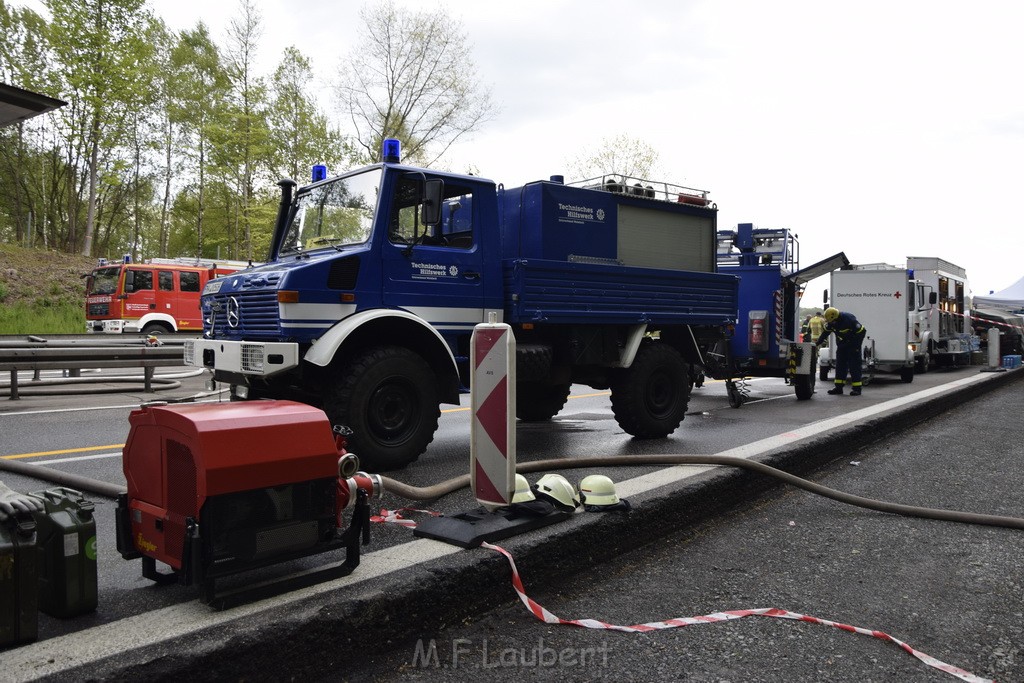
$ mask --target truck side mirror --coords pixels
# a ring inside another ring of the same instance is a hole
[[[132,270],[126,270],[125,276],[124,289],[125,293],[130,293],[135,291],[135,272]]]
[[[434,226],[440,223],[441,217],[441,204],[444,188],[444,184],[443,180],[437,179],[431,179],[424,182],[424,194],[422,203],[421,222],[426,226]]]
[[[933,291],[929,293],[929,304],[933,305],[937,303],[938,300],[937,293]]]
[[[825,307],[828,307],[829,298],[828,295],[828,289],[823,290],[823,302],[822,302]]]

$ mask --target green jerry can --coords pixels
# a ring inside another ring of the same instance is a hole
[[[31,494],[44,502],[44,511],[34,513],[37,528],[39,561],[38,576],[38,607],[40,611],[57,618],[67,618],[95,611],[97,607],[98,595],[95,508],[94,503],[84,498],[83,494],[70,488],[56,487]]]
[[[37,640],[38,632],[37,541],[36,524],[31,514],[25,513],[8,517],[4,522],[0,522],[0,647]]]

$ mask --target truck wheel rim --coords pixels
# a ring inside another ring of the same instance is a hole
[[[675,403],[676,390],[669,374],[662,372],[656,372],[649,379],[645,393],[645,402],[651,415],[660,418],[667,416],[671,411]]]
[[[370,397],[368,414],[370,430],[378,439],[393,444],[405,441],[416,426],[419,410],[415,387],[409,382],[395,378],[378,386]]]

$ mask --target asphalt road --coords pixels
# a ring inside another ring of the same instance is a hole
[[[219,666],[205,669],[203,679],[238,678],[257,671],[276,679],[298,674],[334,680],[339,669],[347,671],[364,659],[338,648],[327,648],[333,656],[296,666],[294,661],[278,658],[277,668],[260,668],[259,657],[251,657],[251,669],[241,660],[252,646],[260,650],[261,634],[275,634],[283,618],[301,633],[315,633],[321,628],[306,626],[339,611],[347,616],[341,620],[359,633],[340,632],[347,643],[384,645],[395,653],[393,658],[360,673],[352,681],[372,676],[378,667],[384,679],[416,674],[410,663],[415,642],[430,635],[405,624],[399,633],[395,628],[407,615],[385,613],[395,605],[382,606],[384,623],[374,625],[373,602],[388,603],[379,596],[399,596],[420,586],[430,594],[420,597],[425,612],[433,602],[448,602],[462,590],[470,591],[463,613],[470,619],[487,606],[509,602],[508,574],[499,558],[480,559],[481,550],[456,552],[433,541],[410,542],[408,530],[397,528],[374,528],[373,552],[350,579],[327,593],[301,593],[274,603],[215,615],[195,600],[195,587],[170,586],[156,587],[140,577],[138,562],[125,562],[115,553],[113,541],[113,503],[100,500],[98,520],[100,531],[100,607],[96,614],[68,621],[40,618],[40,644],[7,651],[12,662],[19,656],[22,665],[14,679],[31,678],[25,671],[44,671],[61,680],[76,680],[85,672],[96,672],[97,678],[123,678],[126,670],[159,678],[160,671],[169,678],[189,668],[180,646],[183,637],[199,650],[208,650],[206,659],[196,656],[197,663],[216,656]],[[574,386],[574,395],[564,411],[549,425],[520,425],[518,435],[520,460],[566,456],[659,453],[683,453],[710,454],[740,450],[771,437],[785,442],[801,438],[800,430],[838,420],[840,425],[859,408],[888,405],[891,401],[979,376],[975,367],[924,374],[908,386],[896,380],[879,380],[867,388],[861,398],[825,396],[822,390],[811,402],[795,402],[790,389],[777,380],[759,380],[751,383],[751,402],[739,410],[729,409],[721,383],[711,383],[694,394],[685,424],[669,439],[639,442],[622,433],[612,419],[606,394]],[[26,396],[21,402],[0,401],[0,457],[45,464],[116,483],[125,481],[120,471],[119,449],[127,433],[127,413],[141,401],[195,394],[202,389],[201,378],[184,379],[182,387],[153,396],[134,390],[95,395]],[[616,617],[614,612],[601,614],[601,619],[622,619],[624,623],[699,613],[694,608],[705,603],[709,610],[748,606],[777,606],[885,630],[936,656],[943,656],[896,628],[824,609],[816,611],[794,604],[739,605],[727,598],[758,597],[758,593],[714,593],[721,576],[708,568],[691,575],[687,562],[683,579],[650,575],[657,586],[654,606],[679,607],[668,613]],[[440,429],[434,443],[421,460],[395,477],[415,485],[424,485],[466,472],[468,413],[464,408],[449,408],[443,415]],[[574,581],[585,581],[588,586],[611,573],[587,574],[581,579],[569,579],[562,575],[567,567],[576,567],[580,563],[545,559],[545,544],[570,546],[563,532],[534,532],[520,543],[509,543],[518,555],[540,547],[539,560],[527,565],[534,572],[534,584],[544,589],[562,585],[551,595],[568,594]],[[45,645],[50,640],[63,652],[79,632],[84,639],[100,639],[120,628],[138,634],[138,655],[125,670],[102,652],[132,651],[122,635],[109,636],[123,640],[90,655],[68,655],[68,662],[36,664],[34,657],[53,657]],[[731,578],[756,577],[755,586],[773,575],[750,558],[725,565]],[[429,503],[429,507],[450,514],[473,507],[473,499],[466,490]],[[661,603],[661,594],[680,584],[716,600],[689,603],[685,594],[679,597],[680,602]],[[661,476],[662,468],[638,466],[619,469],[612,474],[619,481]],[[731,485],[715,495],[729,506],[745,501],[747,484],[736,486]],[[723,526],[718,517],[697,527],[699,538],[717,537],[721,528],[728,533],[732,520]],[[595,554],[600,559],[613,559],[618,545],[628,547],[631,543],[607,542],[598,530],[586,532],[608,549]],[[483,565],[490,578],[470,580],[468,588],[450,583],[463,572]],[[3,481],[22,490],[37,490],[47,485],[4,473]],[[511,607],[509,623],[523,622],[527,627],[568,631],[572,628],[530,624],[526,611],[511,619],[517,608]],[[642,572],[656,571],[633,547],[624,561],[636,561]],[[423,579],[418,560],[426,561],[427,575],[434,579],[441,577],[445,585],[433,586]],[[671,541],[681,555],[696,540],[686,536]],[[607,606],[592,601],[590,593],[579,596],[580,605],[602,610]],[[959,420],[953,432],[968,438],[970,421]],[[645,598],[637,593],[636,599],[625,597],[624,607],[643,607]],[[281,572],[316,566],[315,559],[281,568]],[[784,621],[754,628],[809,628]],[[345,586],[361,580],[365,581],[351,598],[346,598]],[[793,529],[804,529],[803,523],[784,529],[782,538],[794,541]],[[789,680],[785,678],[754,678],[749,671],[732,680]],[[891,645],[872,643],[897,657],[907,657]],[[223,642],[205,635],[212,628],[227,634]],[[644,539],[649,520],[634,534],[636,543]],[[792,584],[806,584],[809,577],[793,573]],[[749,547],[753,539],[740,530],[741,547]],[[424,629],[434,621],[442,622],[451,615],[423,619]],[[383,502],[393,508],[412,502],[392,499]],[[731,674],[717,673],[711,678],[691,680],[728,680]],[[444,674],[457,681],[467,670],[451,671]],[[947,661],[966,666],[955,650]],[[297,654],[318,646],[307,644],[292,648]],[[737,623],[700,628],[704,629],[733,629]],[[775,529],[760,534],[770,546]],[[571,479],[590,473],[590,469],[568,473]],[[862,429],[872,430],[872,418],[864,418]],[[586,672],[582,678],[600,678],[602,672]],[[531,671],[529,675],[562,675],[546,671]],[[657,510],[665,503],[654,500],[648,509]],[[331,596],[328,603],[338,607],[325,610],[324,595]],[[163,651],[157,643],[165,635],[168,644]],[[846,440],[840,446],[851,450],[857,445]],[[549,606],[559,613],[566,610],[556,602]],[[704,480],[682,487],[697,490]],[[482,669],[473,676],[501,673]],[[331,627],[332,638],[340,637],[336,624]],[[942,481],[932,481],[936,491],[942,491]],[[663,538],[665,529],[650,531]],[[687,639],[697,629],[684,629]],[[856,478],[864,465],[852,469]],[[596,614],[565,614],[569,616],[600,616]],[[839,636],[850,639],[860,638],[837,632]],[[841,524],[834,533],[846,534]],[[573,528],[581,527],[580,520],[573,520]],[[264,652],[273,653],[273,647],[262,647]],[[630,570],[620,569],[618,573],[627,576]],[[95,667],[83,662],[103,662]],[[409,566],[406,570],[395,572],[395,568]],[[614,678],[631,679],[621,673]],[[619,586],[619,594],[630,595]],[[933,447],[932,462],[938,456]],[[160,633],[139,633],[147,629]],[[412,557],[425,552],[426,558]],[[566,603],[569,613],[574,603]],[[1019,409],[1013,415],[1019,422]],[[420,508],[427,503],[412,503]],[[603,526],[592,523],[586,528]],[[938,471],[946,475],[948,467]],[[394,645],[403,638],[401,647]],[[745,621],[775,621],[763,619]]]
[[[528,596],[564,619],[590,618],[621,626],[733,610],[773,607],[888,633],[927,654],[981,676],[1004,681],[1024,681],[1024,531],[903,517],[852,507],[786,487],[750,501],[723,518],[675,533],[643,548],[552,583],[536,572],[522,572]],[[503,601],[486,614],[391,645],[390,653],[367,656],[357,668],[328,673],[323,680],[425,681],[590,680],[643,681],[939,681],[956,679],[926,666],[892,643],[821,625],[761,617],[643,633],[625,633],[546,624],[532,617],[508,584]],[[836,444],[837,449],[851,453],[814,477],[817,482],[858,495],[901,503],[1024,517],[1024,474],[1019,450],[1024,436],[1024,390],[1016,383],[855,453],[856,444]],[[508,581],[505,567],[495,568]]]

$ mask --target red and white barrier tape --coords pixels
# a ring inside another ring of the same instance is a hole
[[[395,510],[381,509],[379,515],[370,516],[370,522],[385,523],[391,523],[410,528],[415,528],[417,525],[415,521],[401,516],[401,512],[411,512],[424,513],[436,517],[441,515],[441,513],[428,510],[424,510],[406,507]]]
[[[533,616],[548,624],[577,626],[585,628],[610,630],[633,633],[640,633],[703,624],[724,622],[752,616],[759,616],[793,620],[834,627],[848,632],[875,637],[893,643],[930,667],[949,674],[969,683],[995,683],[991,680],[977,676],[963,669],[943,662],[882,631],[871,630],[776,608],[764,608],[724,611],[700,616],[675,618],[664,621],[624,626],[611,624],[593,619],[564,619],[555,615],[528,596],[511,553],[499,546],[484,542],[480,546],[495,551],[506,557],[512,572],[512,584],[520,599]],[[372,517],[370,521],[394,523],[411,528],[416,527],[416,522],[402,517],[399,513],[403,511],[423,512],[436,516],[440,513],[409,508],[403,508],[396,511],[382,509],[380,515]]]

